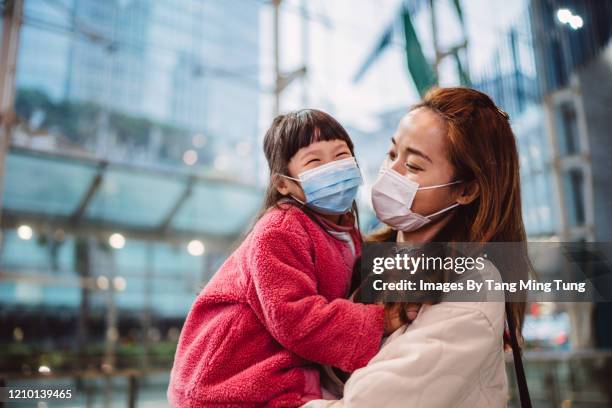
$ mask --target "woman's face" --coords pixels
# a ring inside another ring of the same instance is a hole
[[[448,183],[454,181],[454,169],[447,157],[447,140],[445,124],[439,116],[427,108],[418,108],[404,116],[400,122],[397,130],[391,139],[391,143],[384,166],[392,169],[423,187]],[[453,193],[452,185],[438,188],[418,191],[411,207],[412,211],[425,216],[434,213],[455,203],[457,193]]]

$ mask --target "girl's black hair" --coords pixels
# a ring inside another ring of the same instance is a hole
[[[318,223],[311,210],[294,200],[289,200],[278,191],[275,183],[277,175],[288,175],[288,164],[291,159],[301,148],[306,147],[315,142],[322,141],[343,140],[354,157],[354,145],[345,129],[330,115],[322,111],[314,109],[302,109],[277,116],[266,133],[263,146],[269,169],[269,179],[262,206],[256,220],[260,219],[269,208],[276,207],[281,202],[301,207],[307,215]],[[353,212],[358,222],[357,206],[353,203]]]

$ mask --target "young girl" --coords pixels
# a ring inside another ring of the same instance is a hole
[[[238,249],[229,257],[195,301],[184,325],[178,345],[168,391],[169,402],[175,407],[285,407],[298,406],[312,399],[322,398],[317,363],[330,365],[350,372],[365,365],[377,352],[384,332],[392,332],[392,317],[387,318],[382,306],[353,303],[347,299],[353,264],[361,249],[361,237],[357,226],[354,198],[362,177],[354,159],[353,144],[344,128],[328,114],[315,110],[303,110],[276,117],[265,136],[264,148],[270,171],[270,181],[259,220]]]

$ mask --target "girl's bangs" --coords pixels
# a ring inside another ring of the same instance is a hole
[[[330,116],[322,112],[309,110],[310,111],[302,112],[298,115],[298,126],[296,126],[296,132],[295,137],[291,137],[288,141],[288,146],[287,157],[292,157],[300,149],[306,147],[315,142],[324,141],[341,140],[347,143],[349,148],[353,153],[353,144],[345,129],[334,119]]]

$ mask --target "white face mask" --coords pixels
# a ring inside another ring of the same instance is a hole
[[[373,184],[371,192],[372,204],[377,217],[381,221],[395,229],[408,232],[417,230],[430,222],[432,217],[436,216],[460,205],[456,203],[448,207],[429,215],[425,216],[412,212],[411,207],[418,190],[438,188],[460,183],[461,180],[438,185],[423,187],[419,187],[419,184],[408,179],[392,169],[388,168],[383,168],[380,173],[377,181]]]

